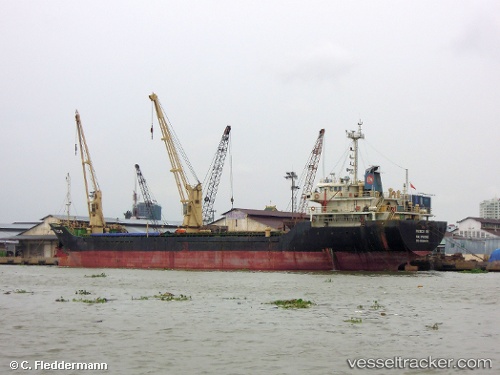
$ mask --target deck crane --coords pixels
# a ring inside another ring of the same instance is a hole
[[[106,223],[104,219],[102,207],[102,194],[97,181],[96,174],[94,170],[85,138],[78,111],[75,111],[75,117],[79,140],[81,158],[87,199],[87,203],[89,214],[89,223],[92,233],[103,233]],[[89,192],[89,183],[87,173],[87,169],[90,176],[90,181],[92,185],[93,191]]]
[[[183,215],[184,215],[182,227],[189,231],[194,232],[200,229],[203,223],[202,218],[202,187],[199,181],[194,185],[189,184],[180,160],[176,144],[173,139],[169,124],[165,117],[157,95],[153,92],[149,97],[154,104],[158,120],[162,133],[162,140],[164,141],[172,167],[171,171],[174,175],[179,193],[181,202],[183,206]]]
[[[156,219],[154,218],[153,207],[157,202],[152,198],[149,192],[149,188],[143,175],[138,164],[135,164],[136,173],[139,184],[144,200],[147,209],[149,214],[149,219],[154,227],[158,228],[160,225]]]
[[[311,192],[321,156],[322,151],[323,147],[323,141],[325,130],[321,129],[315,144],[310,155],[308,162],[304,168],[307,172],[303,185],[301,199],[298,208],[297,212],[302,213],[306,213],[307,199],[306,200],[307,194]]]
[[[207,224],[213,220],[213,208],[224,165],[224,163],[227,153],[231,128],[231,126],[227,125],[224,131],[217,150],[212,166],[210,178],[203,204],[202,211],[203,223]]]

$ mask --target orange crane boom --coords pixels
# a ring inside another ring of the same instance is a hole
[[[97,181],[96,174],[94,170],[89,151],[84,134],[79,113],[75,110],[75,117],[79,140],[81,158],[87,199],[87,203],[89,214],[89,223],[92,233],[103,233],[106,224],[103,213],[102,204],[102,194]],[[93,191],[89,192],[89,183],[87,173],[87,169],[92,185]]]
[[[194,185],[189,184],[179,157],[177,148],[172,136],[172,132],[164,114],[157,95],[153,92],[149,97],[154,104],[158,120],[162,133],[162,139],[165,144],[172,168],[171,171],[174,175],[183,208],[183,213],[184,217],[182,226],[189,231],[197,231],[203,225],[202,216],[202,187],[199,181]]]

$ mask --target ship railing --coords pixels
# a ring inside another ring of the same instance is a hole
[[[308,212],[310,216],[321,216],[323,221],[343,221],[341,222],[351,221],[355,222],[359,221],[363,215],[367,219],[372,218],[372,215],[377,212],[383,214],[390,214],[390,218],[395,218],[397,215],[414,217],[415,215],[432,216],[432,215],[429,209],[421,209],[414,207],[409,207],[405,209],[403,206],[393,207],[395,206],[386,206],[384,205],[379,207],[376,211],[352,211],[348,212],[342,211],[330,210],[322,211],[320,207],[315,209],[309,208]]]
[[[367,219],[371,218],[372,214],[371,212],[348,212],[350,213],[342,212],[343,213],[335,212],[323,212],[319,214],[322,216],[321,221],[324,222],[356,222],[356,223],[361,221],[363,217]],[[319,215],[314,215],[317,216]]]
[[[405,207],[400,205],[396,206],[382,205],[378,208],[377,212],[389,212],[391,211],[398,214],[420,214],[424,215],[427,214],[431,214],[431,209],[426,207],[410,206]]]
[[[336,195],[335,193],[335,198],[373,198],[377,198],[381,196],[381,194],[377,191],[365,191],[360,194],[359,192],[350,191],[346,192],[342,191],[338,191]]]

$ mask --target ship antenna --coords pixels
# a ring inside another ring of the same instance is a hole
[[[360,120],[358,123],[358,131],[351,130],[353,131],[346,131],[347,137],[353,140],[353,145],[351,149],[352,154],[351,159],[353,159],[353,162],[351,162],[352,169],[347,169],[353,176],[354,183],[358,183],[358,139],[364,139],[364,135],[361,129],[363,122]]]

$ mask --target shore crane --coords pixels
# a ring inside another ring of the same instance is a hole
[[[102,193],[99,187],[93,166],[83,130],[79,113],[75,110],[75,117],[79,141],[85,188],[87,199],[87,203],[89,214],[89,223],[92,233],[103,233],[106,226],[106,223],[104,219],[102,207]],[[89,177],[93,191],[89,192]]]
[[[135,166],[137,177],[142,194],[143,195],[144,203],[148,211],[149,216],[148,220],[150,220],[155,228],[159,228],[160,224],[158,222],[154,217],[153,206],[157,203],[156,200],[152,199],[151,195],[149,191],[149,188],[138,164],[135,164]]]
[[[207,224],[213,220],[213,208],[224,165],[224,163],[227,153],[231,128],[231,126],[227,125],[224,131],[217,150],[212,166],[212,170],[209,182],[207,186],[207,191],[204,200],[202,210],[203,223]]]
[[[194,185],[190,185],[188,181],[181,163],[176,145],[173,139],[169,124],[164,114],[157,95],[153,92],[149,97],[153,103],[155,108],[158,120],[162,133],[162,139],[166,146],[172,168],[171,171],[174,175],[183,208],[183,222],[182,227],[189,231],[194,232],[200,229],[203,224],[202,215],[202,187],[199,181]]]
[[[323,147],[323,141],[324,137],[325,129],[321,129],[319,133],[318,137],[312,150],[307,164],[304,169],[307,171],[303,186],[301,198],[297,211],[299,213],[306,213],[307,203],[307,194],[311,192],[318,167]]]

